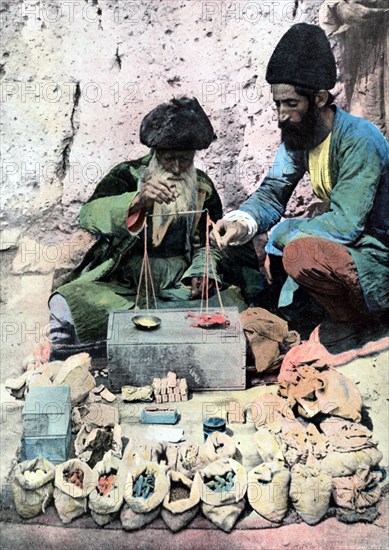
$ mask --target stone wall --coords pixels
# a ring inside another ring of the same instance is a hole
[[[226,210],[234,208],[256,188],[268,169],[279,141],[275,113],[264,77],[267,62],[278,40],[291,25],[297,22],[318,22],[321,0],[237,0],[228,2],[220,0],[16,0],[1,3],[4,53],[0,68],[3,118],[2,157],[3,174],[1,227],[2,231],[2,248],[20,250],[12,262],[12,273],[48,273],[54,269],[71,267],[84,252],[91,238],[77,226],[80,206],[92,193],[99,179],[118,162],[143,155],[148,151],[138,142],[138,130],[142,117],[159,103],[184,94],[196,96],[212,120],[218,139],[207,151],[197,154],[197,165],[207,171],[215,181]],[[303,199],[293,198],[290,212],[300,214],[311,199],[307,181],[302,184]],[[345,107],[347,98],[341,82],[338,87],[340,104]]]

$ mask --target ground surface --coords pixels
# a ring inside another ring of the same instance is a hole
[[[17,376],[21,371],[21,360],[31,352],[35,343],[40,339],[47,321],[47,301],[51,275],[18,277],[9,275],[2,280],[3,299],[1,320],[2,330],[1,371],[1,484],[4,505],[0,530],[0,544],[3,549],[32,548],[106,548],[110,546],[116,549],[128,547],[129,543],[141,549],[153,548],[180,549],[186,546],[201,549],[235,548],[277,550],[283,548],[294,548],[316,550],[327,548],[338,550],[370,548],[376,550],[382,550],[388,546],[388,514],[385,499],[380,503],[378,519],[372,525],[360,523],[351,525],[342,524],[332,516],[313,528],[302,523],[286,525],[278,528],[270,528],[253,515],[245,518],[240,527],[228,535],[216,530],[208,521],[199,519],[185,532],[173,535],[168,532],[160,519],[140,532],[126,533],[114,527],[97,530],[91,521],[82,520],[65,527],[52,513],[36,522],[19,522],[9,505],[9,474],[13,467],[18,450],[22,431],[21,414],[23,402],[14,400],[5,389],[4,383],[7,378]],[[387,470],[389,462],[388,428],[388,352],[383,352],[375,356],[358,359],[339,369],[357,383],[373,426],[373,433],[384,456],[382,464]],[[235,399],[245,406],[262,392],[275,390],[275,386],[262,386],[239,392],[209,392],[195,393],[190,401],[178,405],[182,416],[179,426],[184,429],[186,441],[202,441],[202,420],[205,415],[222,413],[225,402]],[[243,459],[243,464],[247,469],[255,465],[256,453],[250,441],[255,430],[251,422],[243,426],[233,427],[233,435]],[[125,437],[142,435],[147,428],[138,424],[140,408],[121,404],[121,422]]]

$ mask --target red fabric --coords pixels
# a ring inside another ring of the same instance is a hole
[[[309,292],[320,305],[331,315],[332,319],[339,321],[354,321],[366,318],[369,314],[363,296],[356,267],[352,257],[345,246],[318,237],[308,237],[294,240],[285,247],[283,255],[283,263],[285,271],[302,287]]]
[[[389,337],[384,337],[379,340],[373,342],[369,342],[359,349],[355,350],[350,350],[336,355],[329,353],[325,347],[320,343],[319,334],[319,327],[316,327],[310,336],[308,341],[304,341],[299,345],[294,347],[286,354],[282,363],[279,376],[279,380],[287,378],[290,374],[294,372],[297,366],[308,363],[314,366],[321,366],[325,365],[334,367],[345,364],[357,358],[381,352],[389,348]]]

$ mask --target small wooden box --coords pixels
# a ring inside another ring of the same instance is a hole
[[[245,389],[246,380],[245,370],[246,343],[237,308],[225,308],[225,313],[231,324],[223,328],[204,329],[192,326],[197,320],[187,317],[189,310],[183,309],[166,309],[150,312],[161,319],[161,326],[155,330],[143,331],[136,328],[132,321],[133,316],[148,313],[144,311],[115,311],[110,314],[108,330],[108,377],[110,389],[118,393],[123,385],[143,386],[152,384],[154,377],[165,377],[168,371],[176,372],[178,378],[186,378],[190,390],[220,390]],[[220,313],[220,309],[210,308],[209,313]]]
[[[30,388],[26,398],[22,415],[23,423],[22,460],[30,460],[41,456],[54,463],[60,463],[67,460],[71,441],[71,411],[70,388],[66,386],[35,386]]]

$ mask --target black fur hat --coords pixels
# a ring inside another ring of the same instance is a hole
[[[267,66],[266,79],[270,84],[287,84],[296,85],[313,90],[325,89],[330,91],[336,84],[336,68],[335,59],[325,32],[318,26],[305,23],[300,23],[292,26],[283,36],[276,47]]]
[[[173,99],[167,103],[161,104],[154,109],[143,119],[140,129],[140,139],[141,143],[151,148],[160,149],[193,150],[206,149],[216,137],[214,133],[213,128],[207,116],[196,98],[181,97],[183,98]]]

